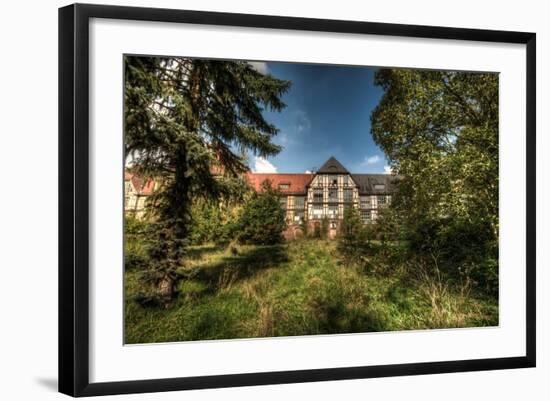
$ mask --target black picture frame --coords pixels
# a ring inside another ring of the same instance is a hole
[[[536,217],[535,147],[536,93],[536,34],[532,33],[379,23],[179,10],[79,4],[59,8],[59,391],[72,396],[87,396],[227,387],[336,380],[534,367],[536,363],[535,271]],[[202,376],[114,382],[89,383],[89,221],[89,134],[88,130],[89,90],[89,23],[91,18],[150,21],[327,32],[509,43],[526,44],[526,235],[526,355],[514,357],[372,366],[358,366],[339,368]]]

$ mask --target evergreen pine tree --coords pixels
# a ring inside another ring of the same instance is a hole
[[[278,153],[281,148],[271,141],[278,131],[276,127],[265,120],[261,112],[266,108],[280,112],[285,106],[280,97],[289,89],[290,83],[259,73],[248,62],[195,59],[178,57],[152,57],[126,56],[125,61],[125,148],[127,160],[137,173],[157,179],[161,185],[149,203],[155,217],[154,231],[150,255],[152,262],[147,277],[156,287],[166,305],[173,297],[177,269],[186,251],[191,223],[190,208],[193,200],[197,198],[224,199],[239,191],[234,179],[247,170],[242,154],[247,151],[264,157]],[[221,177],[214,177],[213,166],[223,173]]]

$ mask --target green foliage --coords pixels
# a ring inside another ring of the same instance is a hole
[[[146,268],[149,262],[146,241],[149,225],[145,222],[129,216],[125,216],[125,232],[124,253],[125,269],[131,270],[142,269]]]
[[[310,231],[307,219],[306,220],[305,218],[301,220],[299,225],[302,232],[304,238],[311,236],[312,233]]]
[[[322,237],[321,232],[321,224],[318,222],[314,222],[313,230],[311,234],[311,237],[316,239],[320,239]]]
[[[219,237],[222,225],[221,209],[214,204],[203,202],[195,202],[192,207],[191,212],[193,223],[190,233],[191,244],[197,245],[210,242]]]
[[[247,169],[242,154],[248,150],[263,156],[277,154],[281,148],[271,141],[278,131],[276,127],[266,121],[261,113],[265,108],[280,112],[285,106],[280,97],[289,89],[290,83],[255,71],[249,63],[242,61],[205,60],[177,57],[154,57],[126,56],[124,105],[125,119],[125,152],[136,172],[146,177],[154,177],[160,184],[150,202],[155,219],[150,248],[150,278],[159,285],[172,279],[189,246],[192,223],[190,209],[195,199],[227,200],[242,194],[236,178]],[[222,171],[221,177],[214,176],[214,170]],[[233,149],[239,149],[241,154],[234,153]]]
[[[125,269],[133,270],[138,269],[142,269],[146,267],[149,262],[147,250],[143,243],[131,242],[125,242],[124,259],[124,263]]]
[[[422,272],[416,261],[410,261],[411,267],[405,267],[404,262],[394,265],[388,274],[365,273],[363,268],[354,266],[340,267],[334,241],[314,240],[301,240],[278,245],[239,245],[237,256],[223,247],[208,245],[190,247],[189,254],[192,258],[178,273],[189,278],[178,283],[178,295],[170,309],[160,307],[144,308],[136,301],[136,295],[143,290],[136,271],[126,271],[125,332],[127,343],[135,343],[324,334],[458,327],[478,327],[498,324],[498,301],[494,298],[488,298],[463,286],[444,281],[433,274],[410,275],[409,271]]]
[[[311,238],[316,239],[327,239],[328,237],[329,227],[330,223],[328,218],[325,215],[320,221],[318,220],[313,221],[313,230],[307,228],[307,222],[302,223],[305,225],[306,229],[304,232]]]
[[[377,216],[376,220],[367,226],[368,234],[369,238],[380,240],[382,243],[394,241],[401,241],[406,239],[403,234],[402,223],[400,217],[393,207],[386,207],[378,210]]]
[[[428,260],[436,259],[443,272],[453,277],[475,270],[478,284],[492,293],[499,292],[494,276],[498,274],[498,267],[494,262],[498,257],[498,74],[394,69],[381,69],[375,75],[376,82],[386,92],[371,117],[373,138],[386,154],[393,168],[400,176],[397,193],[393,197],[391,215],[384,226],[386,236],[410,239],[410,251],[416,255],[423,255]]]
[[[191,244],[198,245],[208,243],[226,244],[233,240],[238,228],[238,217],[240,206],[233,203],[220,203],[204,201],[199,200],[194,203],[191,210],[192,220],[192,225],[190,233]]]
[[[328,238],[329,226],[330,223],[328,217],[324,216],[321,221],[320,230],[320,236],[322,239],[326,239]]]
[[[124,223],[125,235],[130,236],[142,236],[149,230],[149,225],[147,221],[141,220],[131,216],[126,215],[125,218]]]
[[[239,233],[238,238],[240,242],[248,244],[276,244],[282,242],[282,233],[286,226],[285,217],[285,211],[281,208],[279,198],[280,194],[272,188],[268,179],[262,183],[262,191],[259,193],[254,193],[244,205],[238,224]]]
[[[354,263],[359,264],[363,264],[363,259],[370,247],[370,242],[367,229],[361,219],[358,209],[351,207],[345,207],[340,233],[338,240],[338,250],[346,263],[350,264]]]

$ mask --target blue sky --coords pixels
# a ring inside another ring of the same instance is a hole
[[[333,66],[329,65],[262,62],[254,62],[254,67],[262,73],[268,73],[278,78],[292,81],[292,86],[282,99],[288,106],[280,113],[267,111],[263,114],[267,120],[277,126],[280,132],[273,141],[284,148],[279,154],[266,160],[250,155],[250,167],[257,172],[301,173],[320,167],[331,156],[336,157],[350,172],[361,173],[383,173],[388,164],[383,152],[374,142],[371,135],[370,115],[383,95],[382,89],[374,85],[374,68],[362,67]]]

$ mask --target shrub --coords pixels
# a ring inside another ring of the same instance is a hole
[[[138,244],[134,244],[130,243],[125,245],[125,252],[124,257],[125,265],[125,269],[131,270],[132,269],[138,269],[143,268],[147,265],[148,259],[144,247]]]
[[[313,224],[313,230],[308,232],[308,236],[312,238],[319,239],[327,239],[328,237],[329,225],[329,220],[327,217],[323,217],[320,222],[316,220]]]
[[[321,238],[321,228],[320,224],[316,222],[314,225],[313,231],[311,234],[312,238],[317,238],[315,239]]]
[[[300,228],[302,232],[303,237],[307,237],[311,235],[306,219],[302,219],[300,223]]]
[[[494,239],[490,227],[487,222],[478,220],[468,221],[457,219],[443,218],[441,219],[427,219],[417,224],[411,236],[410,251],[427,261],[437,258],[442,273],[454,280],[468,280],[471,284],[489,294],[494,295],[498,293],[498,244]]]
[[[262,185],[262,192],[253,194],[244,206],[238,224],[238,238],[240,242],[248,244],[276,244],[282,241],[282,233],[286,226],[285,219],[285,211],[280,207],[279,197],[279,193],[271,187],[271,183],[267,180]]]
[[[339,237],[338,250],[347,264],[353,264],[362,263],[362,259],[366,254],[370,246],[370,242],[367,231],[363,224],[358,210],[353,207],[347,207],[344,212],[344,216]]]
[[[126,215],[124,221],[125,225],[124,230],[125,228],[125,236],[141,236],[145,234],[149,227],[149,225],[146,221],[140,220],[134,217]]]
[[[329,226],[329,220],[326,216],[321,220],[320,233],[320,237],[324,239],[326,239],[328,238]]]
[[[132,269],[137,269],[146,268],[148,261],[146,239],[149,228],[149,224],[145,222],[129,216],[125,216],[125,230],[124,255],[125,269],[131,270]]]
[[[192,216],[192,224],[190,232],[190,244],[197,245],[208,243],[227,244],[233,239],[236,231],[236,214],[234,205],[225,205],[213,202],[196,201],[191,210]]]

